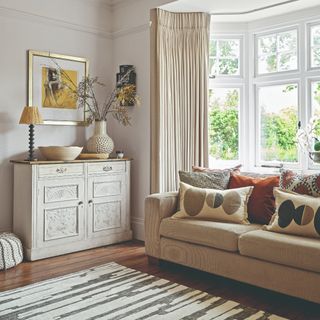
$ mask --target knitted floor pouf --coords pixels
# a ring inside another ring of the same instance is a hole
[[[5,270],[13,267],[17,265],[22,262],[23,258],[23,251],[21,242],[17,236],[12,233],[0,233],[0,270]]]

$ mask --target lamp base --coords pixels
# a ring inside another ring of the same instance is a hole
[[[31,124],[29,126],[29,156],[27,160],[28,161],[34,161],[36,160],[34,156],[34,126],[35,125]]]

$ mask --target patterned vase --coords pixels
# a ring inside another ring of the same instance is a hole
[[[108,136],[107,131],[106,121],[95,121],[95,124],[94,135],[88,140],[87,145],[87,151],[91,153],[105,153],[109,154],[113,151],[114,147],[114,143],[112,139]]]

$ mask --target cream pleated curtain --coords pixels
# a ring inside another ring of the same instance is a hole
[[[178,189],[178,170],[191,170],[192,165],[206,165],[208,157],[207,101],[208,92],[207,88],[208,76],[209,44],[210,15],[205,13],[174,13],[154,8],[151,15],[152,24],[151,29],[151,115],[152,137],[151,186],[152,192],[164,192]]]

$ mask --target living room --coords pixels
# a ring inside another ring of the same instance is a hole
[[[320,319],[320,302],[320,172],[320,5],[318,0],[105,0],[0,0],[1,77],[0,130],[0,202],[0,319]]]

